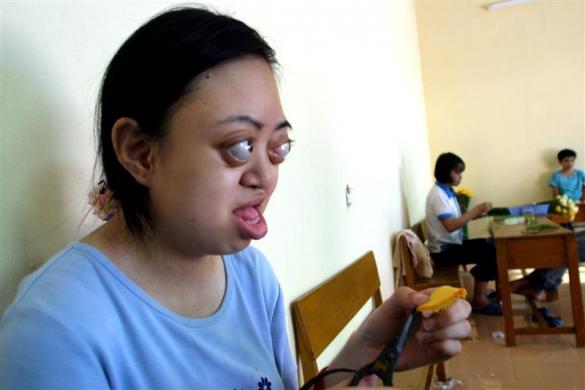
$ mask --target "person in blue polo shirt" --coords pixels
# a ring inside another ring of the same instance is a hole
[[[557,155],[558,162],[561,166],[560,170],[554,172],[549,182],[549,185],[552,189],[554,198],[558,195],[567,195],[567,197],[575,201],[585,202],[585,193],[584,189],[585,185],[585,172],[582,170],[574,168],[575,160],[577,156],[576,152],[570,149],[562,149]]]
[[[471,220],[484,215],[492,208],[491,203],[487,202],[481,203],[462,214],[453,188],[461,183],[462,174],[465,169],[465,163],[460,157],[452,153],[443,153],[437,159],[434,172],[436,182],[429,192],[426,201],[426,220],[428,227],[429,237],[426,243],[434,263],[447,265],[456,264],[477,264],[471,271],[475,281],[472,305],[474,312],[493,315],[502,315],[501,305],[497,302],[491,302],[487,295],[489,281],[497,279],[497,264],[495,247],[492,240],[481,239],[463,240],[463,227]]]

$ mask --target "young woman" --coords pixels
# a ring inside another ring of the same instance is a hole
[[[110,63],[104,77],[99,104],[99,151],[105,184],[97,196],[101,214],[110,221],[80,240],[72,243],[22,282],[16,300],[7,310],[0,325],[0,388],[235,388],[296,389],[296,367],[289,350],[281,288],[263,254],[248,245],[266,234],[267,226],[263,213],[277,182],[279,166],[290,152],[289,124],[283,112],[272,69],[276,62],[272,48],[252,29],[238,20],[197,8],[185,7],[164,12],[143,25],[123,44]],[[428,299],[427,294],[401,288],[361,325],[329,367],[356,369],[373,360],[393,335],[407,312]],[[450,357],[461,350],[459,339],[469,334],[469,304],[460,300],[438,315],[425,318],[421,328],[405,349],[398,366],[399,370]],[[328,378],[330,383],[349,381],[347,374]]]
[[[426,218],[429,234],[427,245],[433,260],[439,264],[477,264],[471,271],[475,280],[472,306],[474,311],[482,314],[501,315],[503,310],[498,302],[493,302],[488,299],[487,292],[489,281],[497,279],[497,261],[495,247],[492,242],[484,239],[463,240],[463,227],[471,220],[484,215],[491,209],[491,204],[487,202],[481,203],[462,214],[453,188],[459,185],[462,180],[462,174],[465,169],[465,164],[460,157],[452,153],[443,153],[437,159],[434,171],[436,182],[429,192],[426,202]]]

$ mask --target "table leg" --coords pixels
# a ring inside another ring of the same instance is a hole
[[[570,290],[572,311],[576,337],[576,347],[585,347],[585,323],[580,281],[576,248],[576,239],[574,235],[569,235],[565,240],[565,247],[567,255],[567,263],[569,274],[569,284]]]
[[[505,329],[506,345],[509,346],[515,346],[515,333],[514,329],[511,296],[511,288],[508,274],[506,240],[504,239],[496,240],[497,261],[498,263],[499,287],[503,305],[503,312]]]

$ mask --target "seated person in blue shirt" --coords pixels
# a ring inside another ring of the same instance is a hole
[[[558,195],[567,195],[567,197],[577,202],[583,202],[585,198],[585,174],[583,170],[574,168],[575,160],[577,156],[576,152],[570,149],[564,149],[558,152],[557,157],[561,169],[554,172],[549,182],[554,198]],[[512,292],[524,295],[532,299],[540,301],[548,301],[553,299],[565,273],[566,267],[560,267],[558,268],[548,268],[538,269],[526,276],[511,283]]]
[[[578,202],[585,202],[585,193],[584,189],[585,185],[585,172],[579,169],[575,169],[575,160],[577,156],[576,152],[570,149],[563,149],[557,154],[557,158],[561,167],[559,171],[554,172],[549,182],[549,186],[552,188],[553,196],[554,198],[558,195],[567,195],[568,198]]]
[[[267,223],[263,215],[277,182],[279,167],[290,151],[289,126],[283,111],[273,71],[276,62],[274,51],[256,31],[238,20],[199,8],[181,7],[161,13],[134,32],[119,49],[106,70],[100,94],[98,118],[99,154],[104,182],[93,195],[98,215],[108,221],[91,233],[66,247],[21,283],[15,300],[0,321],[0,389],[70,388],[75,389],[248,389],[252,388],[297,389],[296,366],[289,349],[283,293],[266,258],[249,244],[267,234]],[[373,361],[396,332],[407,314],[430,295],[402,287],[369,316],[353,335],[329,367],[355,369]],[[409,340],[398,363],[397,370],[423,365],[453,356],[462,350],[460,340],[469,334],[469,303],[459,300],[440,313],[424,318],[417,335]],[[329,382],[349,382],[346,373]]]
[[[495,315],[502,315],[501,305],[497,302],[492,302],[488,297],[488,283],[493,280],[497,280],[497,263],[495,247],[492,240],[481,239],[463,240],[463,227],[471,220],[485,215],[491,208],[491,202],[480,203],[462,215],[453,188],[461,183],[465,164],[460,157],[452,153],[443,153],[438,158],[435,165],[434,174],[436,181],[435,185],[431,188],[426,200],[426,219],[429,235],[427,246],[435,263],[448,265],[457,264],[477,264],[471,271],[475,281],[472,305],[474,312]]]

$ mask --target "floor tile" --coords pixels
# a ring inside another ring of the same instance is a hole
[[[532,389],[581,389],[585,388],[585,368],[583,364],[577,363],[538,362],[524,361],[517,361],[513,360],[513,367],[517,383]]]
[[[449,376],[462,381],[462,385],[458,388],[467,389],[495,389],[514,388],[517,384],[514,369],[511,364],[503,364],[502,360],[493,359],[477,360],[462,358],[455,358],[445,366]]]

